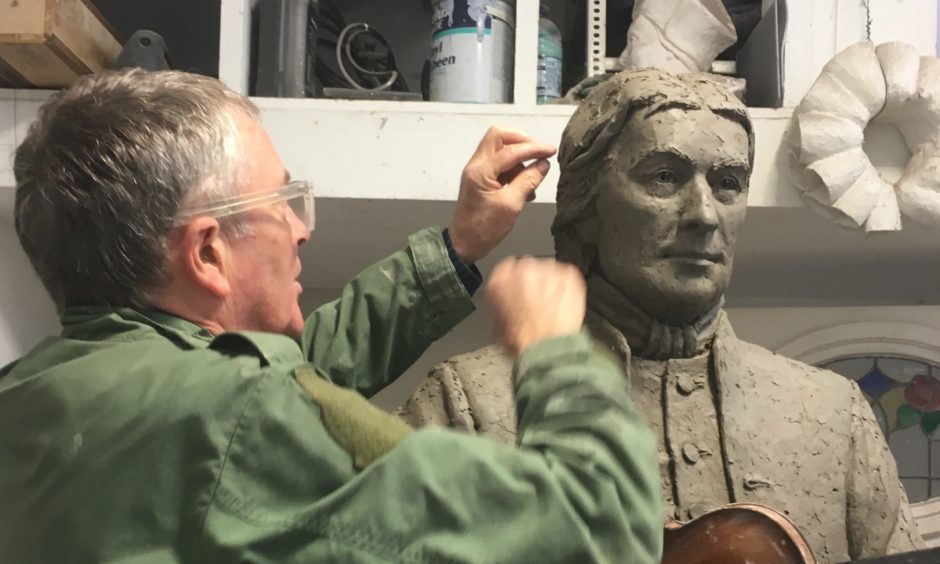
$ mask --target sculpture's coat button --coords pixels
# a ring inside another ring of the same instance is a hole
[[[688,395],[692,393],[696,388],[696,384],[692,377],[688,374],[683,372],[677,375],[677,387],[680,393],[684,395]]]
[[[687,463],[692,464],[697,463],[700,457],[700,453],[699,448],[692,444],[685,444],[682,449],[683,458],[685,459]]]
[[[667,467],[670,463],[670,459],[669,455],[664,452],[660,451],[658,454],[658,462],[661,470]]]

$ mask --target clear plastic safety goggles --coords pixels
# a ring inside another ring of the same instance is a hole
[[[237,196],[209,203],[192,206],[181,209],[175,220],[177,225],[185,223],[198,216],[208,216],[218,218],[226,217],[259,207],[282,202],[301,220],[308,231],[313,232],[315,225],[315,203],[312,183],[305,181],[294,181],[281,187],[270,190]]]

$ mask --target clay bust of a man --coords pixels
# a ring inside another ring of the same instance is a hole
[[[665,520],[688,520],[730,502],[764,503],[789,516],[807,538],[819,562],[834,562],[922,547],[893,460],[867,402],[855,384],[839,375],[784,358],[736,337],[721,307],[731,277],[736,239],[747,210],[748,183],[754,155],[754,136],[747,110],[736,98],[705,78],[646,70],[619,74],[594,89],[575,112],[561,138],[556,216],[552,228],[558,258],[579,265],[588,280],[588,315],[584,325],[623,362],[636,405],[658,437]],[[483,433],[508,442],[514,441],[516,425],[509,358],[493,346],[456,357],[440,365],[398,413],[413,425],[441,424]]]

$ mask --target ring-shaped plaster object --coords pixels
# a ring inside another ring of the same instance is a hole
[[[901,214],[928,225],[940,225],[940,58],[921,56],[912,45],[896,42],[882,44],[875,48],[870,42],[861,42],[848,47],[828,62],[807,94],[795,110],[788,138],[792,179],[809,206],[841,225],[863,228],[867,231],[892,231],[901,229]],[[863,150],[864,131],[870,122],[892,124],[900,131],[912,156],[902,177],[893,185],[882,178]]]

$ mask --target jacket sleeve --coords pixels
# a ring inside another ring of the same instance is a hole
[[[367,396],[387,385],[413,364],[426,348],[474,310],[473,302],[460,280],[448,256],[440,228],[428,228],[411,236],[407,248],[366,269],[344,287],[340,298],[317,309],[307,319],[300,343],[306,358],[327,378],[338,385],[355,388]]]
[[[849,551],[852,560],[914,550],[925,546],[912,517],[906,494],[898,478],[896,464],[867,401],[853,381],[852,385],[853,395],[852,422],[853,432],[851,449],[852,457],[847,474],[847,524]]]
[[[588,337],[582,333],[538,344],[526,352],[515,366],[517,400],[520,414],[518,446],[503,445],[486,438],[447,429],[429,428],[416,431],[358,472],[339,441],[321,432],[330,419],[319,405],[286,384],[255,394],[256,407],[247,407],[230,446],[205,517],[199,561],[492,562],[659,562],[662,538],[658,467],[653,437],[633,409],[618,368],[594,351]]]

